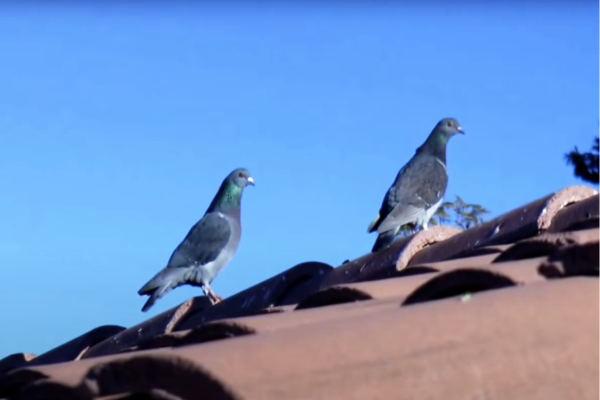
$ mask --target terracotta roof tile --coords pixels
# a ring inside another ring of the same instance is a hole
[[[434,226],[428,230],[417,233],[416,235],[398,240],[388,248],[378,252],[368,254],[356,260],[342,265],[329,273],[320,284],[321,288],[343,283],[364,281],[376,279],[388,278],[393,276],[397,276],[397,272],[405,268],[413,256],[427,247],[433,244],[447,239],[459,233],[461,231],[454,228],[439,226]]]
[[[107,354],[112,354],[135,345],[144,340],[158,336],[163,334],[172,332],[176,324],[186,315],[190,315],[204,310],[211,304],[206,297],[197,297],[187,301],[179,306],[166,311],[133,327],[112,336],[101,342],[82,355],[82,358],[89,358]]]
[[[420,264],[431,261],[447,260],[456,257],[462,257],[462,253],[470,252],[477,248],[493,245],[506,244],[537,235],[540,232],[547,230],[550,226],[554,217],[567,207],[577,202],[589,198],[597,193],[590,188],[577,186],[567,188],[532,202],[464,232],[429,248],[418,254],[410,261],[415,264]]]
[[[96,328],[60,346],[32,359],[28,364],[33,365],[42,365],[58,363],[66,361],[78,360],[87,350],[108,338],[110,338],[125,330],[123,326],[107,325]]]
[[[24,365],[36,356],[32,354],[22,353],[15,353],[4,358],[0,360],[0,376],[5,373],[9,371],[20,367]]]
[[[438,398],[453,399],[476,398],[477,394],[499,399],[589,399],[598,397],[598,281],[592,278],[568,278],[552,282],[491,291],[475,295],[467,301],[454,298],[410,306],[374,306],[368,314],[354,304],[340,317],[336,306],[302,311],[306,314],[321,315],[321,321],[247,336],[241,338],[190,346],[143,351],[15,371],[5,377],[2,395],[11,395],[20,389],[22,397],[47,392],[50,387],[73,388],[92,397],[159,388],[185,399],[208,398],[270,399],[391,398],[401,386],[405,398]],[[261,318],[279,319],[291,315],[284,313]]]
[[[553,233],[547,233],[531,238],[525,239],[514,244],[496,257],[494,262],[498,262],[516,260],[540,256],[547,256],[552,254],[558,250],[567,246],[576,245],[583,246],[590,243],[598,243],[598,229],[585,229],[587,230]]]
[[[554,218],[548,231],[555,232],[580,229],[587,226],[598,228],[599,207],[600,205],[599,195],[597,194],[586,199],[570,205],[563,210]]]
[[[220,303],[213,306],[201,313],[194,314],[181,320],[174,330],[183,330],[192,328],[213,320],[218,319],[259,314],[278,306],[282,306],[296,303],[306,295],[306,287],[310,288],[317,282],[324,278],[333,268],[329,265],[317,262],[307,262],[296,266],[263,282],[237,294]],[[297,290],[304,287],[305,290]]]
[[[337,268],[315,262],[300,264],[213,306],[200,296],[129,329],[116,326],[100,327],[37,357],[17,353],[0,361],[0,399],[218,399],[387,399],[391,398],[498,399],[598,399],[599,268],[598,194],[589,188],[568,188],[518,208],[487,223],[463,232],[451,228],[435,227],[399,241],[386,250],[351,261]]]

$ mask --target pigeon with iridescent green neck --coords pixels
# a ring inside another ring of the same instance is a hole
[[[195,224],[172,254],[165,268],[156,275],[138,291],[138,295],[149,295],[150,297],[142,308],[143,313],[148,311],[156,301],[178,286],[187,284],[201,287],[206,295],[214,305],[222,299],[214,293],[210,286],[213,280],[232,258],[237,249],[241,235],[240,207],[242,194],[245,187],[249,185],[254,185],[254,181],[247,169],[240,168],[233,171],[224,180],[202,219]]]
[[[368,228],[369,233],[377,231],[378,237],[373,247],[372,252],[380,250],[390,245],[402,226],[409,224],[420,227],[425,231],[429,221],[441,204],[448,184],[448,177],[446,167],[446,148],[449,139],[456,134],[465,134],[455,118],[444,118],[438,122],[424,143],[417,149],[415,154],[409,162],[399,171],[393,184],[386,193],[378,215]]]

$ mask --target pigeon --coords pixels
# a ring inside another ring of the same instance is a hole
[[[223,300],[215,294],[210,285],[219,272],[225,267],[232,258],[237,249],[241,235],[240,208],[242,193],[246,186],[250,185],[254,186],[254,181],[247,169],[239,168],[231,172],[223,181],[218,191],[204,215],[190,230],[187,235],[173,252],[165,268],[148,281],[138,292],[139,296],[150,295],[141,312],[147,312],[156,301],[175,288],[187,284],[193,286],[200,286],[213,305]]]
[[[413,233],[416,226],[426,231],[428,222],[441,204],[447,187],[448,179],[446,167],[446,147],[449,139],[456,134],[465,134],[459,123],[455,118],[444,118],[438,122],[426,140],[416,151],[413,157],[398,173],[394,182],[385,195],[378,215],[368,227],[368,234],[377,231],[378,237],[373,247],[372,252],[378,251],[390,245],[402,226],[408,224],[412,225]]]

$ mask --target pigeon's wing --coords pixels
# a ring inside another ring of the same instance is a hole
[[[399,171],[392,186],[387,191],[383,202],[379,212],[380,219],[380,223],[383,222],[392,211],[398,203],[399,199],[399,192],[396,188],[400,187],[402,177],[404,176],[406,171],[410,168],[410,161]]]
[[[388,190],[385,195],[381,206],[378,214],[374,221],[369,225],[368,232],[370,233],[375,231],[379,231],[379,227],[386,219],[390,214],[394,208],[398,204],[397,193],[398,195],[396,188],[399,183],[400,179],[403,175],[407,168],[410,162],[409,162],[398,172],[394,182]]]
[[[387,207],[391,208],[377,229],[379,233],[410,223],[414,223],[422,213],[440,201],[444,196],[448,178],[445,165],[435,156],[425,155],[416,155],[399,173],[394,184],[386,197]]]
[[[215,260],[228,243],[231,235],[231,227],[229,222],[224,215],[218,212],[212,212],[207,214],[191,228],[187,235],[170,257],[167,268],[187,267],[193,264],[203,265]]]

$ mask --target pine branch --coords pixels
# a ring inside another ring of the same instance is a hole
[[[599,140],[596,136],[591,152],[581,153],[576,146],[574,150],[566,154],[565,157],[567,164],[574,166],[574,175],[579,178],[587,182],[598,184],[599,182],[599,159],[598,155],[599,149]]]

